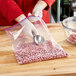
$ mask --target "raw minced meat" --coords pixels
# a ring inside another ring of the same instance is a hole
[[[53,59],[65,57],[69,56],[68,55],[61,47],[58,47],[58,45],[54,46],[52,44],[50,41],[46,41],[45,43],[40,43],[37,45],[34,43],[33,42],[29,43],[26,44],[26,43],[21,44],[17,45],[18,46],[14,48],[14,52],[16,57],[19,64],[23,64],[28,63],[40,61]]]
[[[72,43],[76,44],[76,34],[71,34],[68,38],[68,40]]]

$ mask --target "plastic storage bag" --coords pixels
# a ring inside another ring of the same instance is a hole
[[[12,42],[13,48],[14,53],[19,64],[23,64],[27,63],[40,61],[54,59],[58,58],[67,57],[68,55],[63,49],[62,47],[61,49],[61,46],[57,44],[53,38],[48,30],[47,25],[45,23],[40,17],[31,16],[29,17],[28,17],[17,24],[5,30],[8,35],[10,38]],[[26,20],[28,19],[32,24],[33,22],[33,24],[37,30],[39,34],[40,35],[44,37],[45,41],[44,43],[40,43],[37,45],[33,42],[33,38],[28,36],[28,33],[26,36],[24,29],[24,28],[21,24]]]

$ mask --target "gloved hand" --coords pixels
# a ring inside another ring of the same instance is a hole
[[[42,10],[43,10],[41,5],[39,4],[35,6],[32,12],[33,15],[38,16],[42,18]]]
[[[20,33],[23,31],[25,35],[30,36],[30,37],[33,37],[33,35],[32,35],[32,30],[33,32],[38,35],[38,32],[37,29],[35,27],[28,19],[25,19],[27,17],[24,14],[22,14],[16,18],[15,21],[20,22],[21,25],[23,26],[18,32],[16,35],[14,35],[15,37],[14,37],[16,39]],[[20,22],[21,20],[22,22]],[[23,20],[23,21],[22,20]]]
[[[26,19],[21,23],[19,23],[23,26],[23,30],[24,34],[30,37],[33,37],[32,31],[36,34],[38,35],[38,32],[34,25],[27,19]]]
[[[27,19],[31,22],[34,22],[39,21],[39,18],[37,17],[31,17]],[[28,13],[28,16],[32,16],[32,14],[30,13]]]

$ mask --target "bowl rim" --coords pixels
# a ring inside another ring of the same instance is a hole
[[[69,29],[73,31],[76,31],[76,29],[68,28],[70,27],[65,26],[65,21],[75,19],[76,21],[76,16],[71,16],[73,17],[69,17],[65,19],[62,21],[61,22],[63,27],[67,29]]]

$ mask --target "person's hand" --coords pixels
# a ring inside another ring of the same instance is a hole
[[[16,18],[15,19],[16,22],[19,22],[26,18],[27,17],[23,14],[22,14]]]
[[[43,10],[41,4],[40,6],[39,4],[35,6],[32,12],[33,15],[38,16],[42,18],[42,14],[43,16],[42,11]]]
[[[42,19],[43,13],[43,11],[42,13],[43,9],[45,9],[47,6],[47,2],[46,4],[43,0],[39,0],[36,4],[32,12],[32,14],[36,16],[40,16]]]
[[[23,26],[23,30],[24,34],[30,37],[33,37],[32,31],[36,34],[38,35],[38,32],[34,25],[27,19],[26,19],[21,23],[19,23]]]
[[[23,14],[22,14],[16,18],[15,21],[20,22],[21,21],[23,22],[19,23],[23,26],[22,27],[20,31],[22,31],[23,29],[24,34],[28,36],[33,37],[32,32],[32,31],[37,34],[38,34],[37,30],[33,24],[27,19],[24,19],[27,17]],[[22,20],[23,20],[24,21],[22,21]]]

